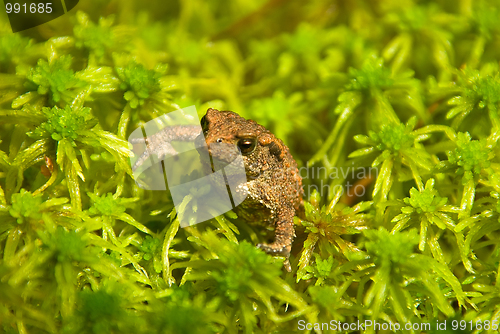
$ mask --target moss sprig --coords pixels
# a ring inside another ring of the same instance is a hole
[[[412,294],[418,293],[424,298],[419,298],[422,304],[430,302],[447,316],[452,316],[455,312],[448,302],[446,297],[440,292],[441,288],[435,280],[438,276],[452,288],[460,305],[464,305],[466,295],[463,291],[459,281],[451,272],[446,265],[440,264],[432,258],[419,254],[413,253],[413,249],[417,245],[419,237],[416,231],[389,233],[386,229],[381,229],[364,231],[367,238],[366,248],[374,265],[371,278],[373,283],[366,293],[364,301],[367,306],[372,305],[373,316],[385,311],[390,304],[395,317],[399,321],[406,321],[411,319],[416,311],[409,302],[415,298]],[[384,305],[384,301],[389,304]],[[388,294],[392,297],[387,298]]]
[[[352,125],[354,115],[363,116],[364,120],[370,118],[371,122],[367,126],[368,130],[373,130],[380,126],[401,123],[392,103],[393,96],[400,98],[400,101],[407,99],[414,101],[409,108],[423,120],[427,121],[428,117],[425,113],[422,101],[419,95],[420,88],[417,81],[413,79],[413,72],[407,71],[400,74],[392,73],[384,64],[383,59],[373,56],[367,58],[359,69],[350,68],[344,84],[344,90],[338,97],[338,102],[334,112],[339,116],[333,129],[319,151],[312,157],[312,162],[320,161],[328,151],[333,157],[338,157],[338,153],[333,152],[340,150],[340,147],[332,146],[335,142],[340,143],[344,142],[349,129]],[[366,105],[374,105],[371,110],[366,109]],[[328,161],[332,164],[336,164],[336,158]],[[401,99],[401,95],[407,97]]]
[[[353,207],[342,207],[338,202],[342,193],[342,189],[337,187],[337,191],[333,200],[326,206],[319,207],[320,200],[320,196],[316,191],[312,196],[311,203],[305,202],[305,220],[299,220],[299,224],[304,227],[307,234],[298,264],[297,281],[309,279],[315,274],[317,275],[320,283],[329,274],[329,270],[317,268],[319,262],[326,269],[333,259],[327,260],[333,255],[337,261],[344,261],[351,258],[352,254],[360,251],[354,244],[342,238],[341,235],[357,234],[366,228],[371,215],[363,212],[369,209],[372,203],[368,202],[360,203]],[[323,256],[316,259],[316,269],[310,265],[314,254]]]
[[[419,189],[423,189],[423,185],[421,179],[421,175],[429,172],[433,169],[432,157],[419,142],[429,139],[429,134],[422,134],[414,129],[417,121],[414,116],[405,124],[382,125],[378,132],[370,131],[369,136],[361,135],[355,136],[355,140],[359,143],[370,146],[367,148],[363,148],[351,153],[350,158],[370,157],[379,154],[372,160],[371,167],[376,167],[381,166],[378,175],[373,192],[374,197],[378,195],[386,200],[393,183],[396,177],[402,180],[413,178]]]
[[[254,302],[266,308],[268,314],[278,321],[295,318],[301,315],[310,306],[298,295],[289,289],[288,284],[279,277],[282,264],[274,262],[271,257],[247,242],[235,244],[223,238],[216,237],[212,231],[201,234],[196,233],[195,240],[200,246],[212,252],[217,250],[220,255],[215,258],[211,255],[207,254],[209,261],[198,260],[194,259],[188,262],[174,264],[172,268],[182,268],[186,267],[193,268],[187,273],[186,281],[201,280],[214,283],[213,288],[209,292],[212,297],[218,296],[222,297],[219,309],[223,312],[230,312],[230,319],[240,318],[244,332],[250,333],[257,325],[260,315],[253,312],[251,306]],[[294,306],[295,311],[288,314],[280,314],[279,307],[272,301],[276,299]],[[311,312],[307,317],[312,320],[316,316]]]
[[[461,211],[458,207],[447,205],[447,198],[439,196],[439,192],[434,187],[435,183],[435,179],[429,179],[426,183],[424,189],[419,191],[415,188],[410,189],[410,196],[403,199],[405,205],[401,209],[401,213],[393,218],[391,222],[396,223],[391,232],[394,233],[416,224],[418,225],[420,231],[419,250],[423,252],[428,246],[433,257],[442,263],[446,263],[445,255],[446,253],[441,247],[439,242],[435,241],[442,237],[442,230],[447,230],[455,234],[456,222],[456,215]],[[463,235],[458,233],[454,236],[460,249],[463,244]],[[462,258],[466,258],[465,252],[461,251]],[[435,230],[436,226],[440,230]]]
[[[62,100],[66,103],[71,102],[75,97],[77,95],[78,89],[83,87],[84,83],[77,78],[72,68],[72,57],[68,55],[64,55],[58,58],[53,58],[49,61],[40,59],[35,67],[31,68],[27,76],[28,81],[26,86],[29,91],[35,91],[42,96],[47,96],[52,103],[57,103]],[[18,102],[17,106],[22,106]]]

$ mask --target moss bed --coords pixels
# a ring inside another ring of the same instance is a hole
[[[258,0],[213,1],[191,0],[176,1],[88,0],[54,21],[14,34],[4,13],[0,18],[0,333],[187,333],[394,332],[452,332],[497,333],[500,325],[500,132],[500,1],[445,0],[429,1],[395,0],[310,1]],[[305,195],[305,219],[295,218],[297,236],[291,255],[292,273],[284,271],[282,261],[254,247],[265,239],[262,229],[244,223],[232,212],[195,226],[181,228],[169,193],[144,190],[137,186],[132,176],[128,135],[142,124],[168,112],[195,105],[201,117],[209,107],[234,111],[267,127],[287,144],[302,170]]]

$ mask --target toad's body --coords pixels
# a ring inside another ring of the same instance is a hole
[[[234,112],[209,109],[201,121],[204,136],[212,159],[227,160],[227,156],[222,152],[216,149],[217,145],[210,145],[216,143],[225,143],[238,147],[242,154],[246,173],[247,181],[244,185],[247,195],[246,199],[235,208],[235,212],[243,219],[251,223],[262,223],[274,229],[275,233],[275,241],[270,244],[260,244],[259,247],[269,253],[284,255],[287,259],[285,266],[290,271],[288,260],[294,235],[293,218],[302,202],[302,183],[296,163],[286,146],[268,130],[252,120],[246,120]],[[193,139],[195,128],[190,126],[174,130],[166,130],[147,138],[149,152],[160,154],[167,149],[161,146],[167,131],[175,132],[178,140]],[[133,168],[137,168],[142,162],[138,162]],[[143,156],[137,161],[145,161]]]

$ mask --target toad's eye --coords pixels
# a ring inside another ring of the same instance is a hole
[[[239,140],[237,144],[243,155],[246,155],[251,153],[255,150],[257,142],[256,138],[243,138]]]

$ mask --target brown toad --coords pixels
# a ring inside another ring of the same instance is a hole
[[[246,175],[246,182],[244,186],[247,193],[246,199],[234,209],[238,216],[251,223],[262,223],[274,229],[275,239],[271,244],[259,244],[258,247],[271,254],[286,256],[285,267],[290,272],[289,256],[294,236],[293,218],[302,203],[302,182],[296,163],[287,146],[267,129],[252,120],[247,120],[232,111],[219,111],[215,109],[208,109],[207,114],[201,119],[202,131],[212,159],[229,160],[227,153],[220,152],[215,144],[223,143],[236,146],[242,154]],[[199,140],[203,140],[199,133],[199,128],[191,126],[180,126],[175,129],[167,128],[156,134],[147,138],[148,152],[142,155],[132,168],[136,169],[152,152],[161,156],[173,150],[167,141],[174,140],[191,140],[195,137]]]

